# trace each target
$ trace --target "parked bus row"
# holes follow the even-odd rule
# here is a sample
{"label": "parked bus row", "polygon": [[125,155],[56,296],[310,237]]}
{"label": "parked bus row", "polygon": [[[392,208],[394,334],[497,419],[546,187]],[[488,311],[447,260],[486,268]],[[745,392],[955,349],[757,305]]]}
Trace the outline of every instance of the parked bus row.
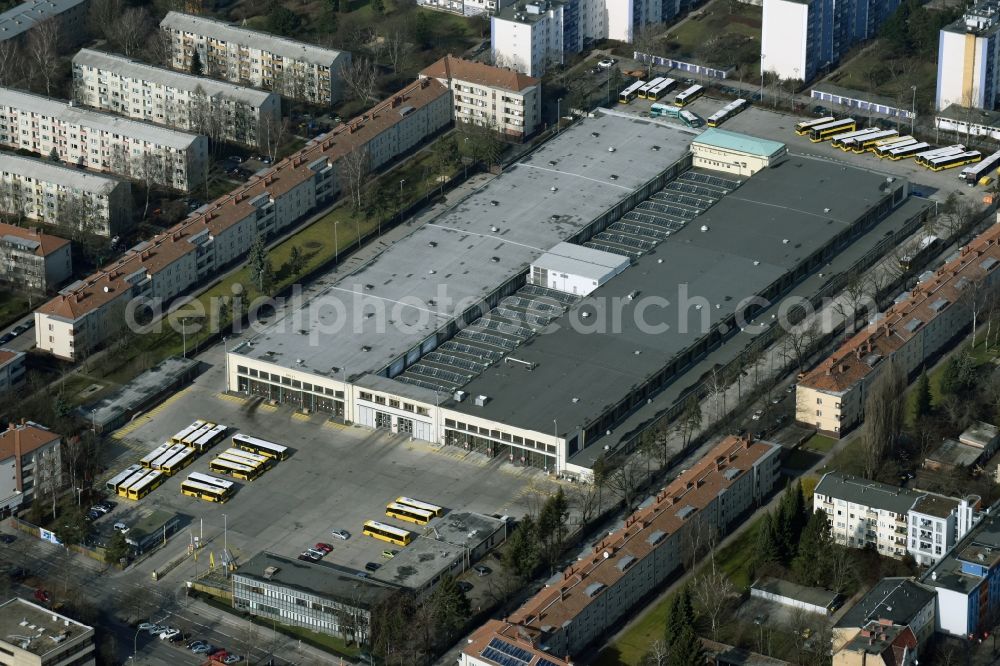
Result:
{"label": "parked bus row", "polygon": [[209,464],[211,471],[222,474],[226,474],[242,480],[251,481],[257,478],[270,468],[273,459],[237,448],[230,448],[215,457]]}
{"label": "parked bus row", "polygon": [[138,500],[143,498],[163,483],[167,477],[162,471],[144,468],[140,463],[129,467],[108,481],[106,485],[107,490],[127,499]]}
{"label": "parked bus row", "polygon": [[677,119],[682,121],[686,126],[694,128],[700,127],[703,123],[700,117],[688,110],[669,104],[654,103],[651,107],[650,112],[650,117],[660,117]]}
{"label": "parked bus row", "polygon": [[1000,172],[1000,150],[972,166],[967,167],[963,169],[959,176],[962,179],[971,186],[978,184],[984,186],[989,185],[992,181]]}
{"label": "parked bus row", "polygon": [[235,491],[235,482],[200,473],[194,472],[187,477],[181,484],[181,493],[186,496],[193,497],[207,501],[222,503],[228,501]]}
{"label": "parked bus row", "polygon": [[420,525],[426,525],[434,518],[443,515],[444,510],[442,507],[406,497],[399,497],[387,504],[385,514],[386,516],[407,522],[411,522]]}

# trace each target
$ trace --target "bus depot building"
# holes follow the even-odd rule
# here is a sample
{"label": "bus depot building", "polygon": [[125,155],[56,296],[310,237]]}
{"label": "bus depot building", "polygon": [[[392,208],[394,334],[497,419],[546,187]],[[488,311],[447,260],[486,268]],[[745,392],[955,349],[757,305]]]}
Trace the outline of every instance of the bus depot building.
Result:
{"label": "bus depot building", "polygon": [[[597,441],[737,332],[737,310],[749,297],[760,296],[774,303],[904,204],[910,190],[906,180],[791,154],[750,177],[692,167],[691,135],[681,130],[629,118],[601,114],[574,125],[451,208],[227,353],[229,390],[432,442],[456,446],[564,475],[590,477],[591,454]],[[777,151],[771,143],[725,137],[742,151]]]}

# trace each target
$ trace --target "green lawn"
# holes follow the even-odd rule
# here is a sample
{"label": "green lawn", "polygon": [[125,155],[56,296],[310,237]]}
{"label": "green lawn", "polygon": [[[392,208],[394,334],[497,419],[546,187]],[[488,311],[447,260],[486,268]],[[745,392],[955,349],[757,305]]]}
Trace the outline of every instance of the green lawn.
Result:
{"label": "green lawn", "polygon": [[28,301],[19,295],[9,292],[0,292],[0,328],[3,328],[11,324],[29,312]]}
{"label": "green lawn", "polygon": [[687,19],[671,27],[667,33],[653,42],[652,49],[655,54],[686,60],[690,60],[713,66],[728,66],[742,61],[744,79],[756,76],[759,70],[760,37],[762,8],[741,3],[737,4],[726,0],[713,0],[702,8],[691,13]]}
{"label": "green lawn", "polygon": [[826,453],[830,451],[838,440],[816,433],[802,445],[803,448],[822,453]]}
{"label": "green lawn", "polygon": [[913,96],[911,86],[916,86],[916,101],[918,110],[932,108],[936,87],[937,66],[934,60],[919,58],[898,58],[889,53],[885,40],[878,39],[855,56],[842,64],[827,81],[846,88],[878,94],[901,108],[910,108]]}

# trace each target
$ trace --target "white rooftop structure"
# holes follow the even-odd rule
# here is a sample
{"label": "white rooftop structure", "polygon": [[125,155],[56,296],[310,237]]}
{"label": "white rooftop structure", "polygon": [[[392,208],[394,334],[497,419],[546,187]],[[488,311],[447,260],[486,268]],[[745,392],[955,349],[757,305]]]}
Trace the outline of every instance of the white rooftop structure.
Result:
{"label": "white rooftop structure", "polygon": [[166,27],[176,30],[204,36],[229,43],[242,44],[288,58],[305,61],[317,65],[332,67],[335,61],[345,53],[341,51],[324,48],[310,44],[280,37],[267,33],[234,26],[226,22],[178,12],[170,11],[160,23],[161,27]]}
{"label": "white rooftop structure", "polygon": [[116,178],[47,160],[22,156],[2,151],[0,155],[0,173],[13,173],[38,181],[54,183],[78,190],[100,194],[108,193],[116,187],[121,181]]}
{"label": "white rooftop structure", "polygon": [[[630,265],[629,257],[573,243],[561,242],[555,246],[532,263],[532,281],[537,284],[584,295],[593,289],[575,291],[557,286],[558,280],[576,278],[575,282],[587,281],[594,289],[622,271]],[[534,279],[542,271],[547,271],[549,279]]]}
{"label": "white rooftop structure", "polygon": [[254,106],[259,106],[275,93],[212,79],[179,72],[146,64],[123,56],[90,49],[81,49],[73,58],[74,65],[113,71],[121,78],[138,79],[178,90],[194,92],[199,88],[209,97],[219,96],[241,101]]}
{"label": "white rooftop structure", "polygon": [[69,124],[80,125],[99,130],[113,133],[159,145],[185,150],[198,139],[197,135],[170,129],[152,124],[74,106],[68,102],[23,92],[9,88],[0,88],[0,106],[5,106],[21,111],[52,117]]}

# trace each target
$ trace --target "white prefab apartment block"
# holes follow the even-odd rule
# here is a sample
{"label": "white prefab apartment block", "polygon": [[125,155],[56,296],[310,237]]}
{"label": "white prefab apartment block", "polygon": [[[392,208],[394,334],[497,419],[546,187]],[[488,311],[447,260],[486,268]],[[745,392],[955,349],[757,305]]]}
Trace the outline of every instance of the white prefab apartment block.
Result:
{"label": "white prefab apartment block", "polygon": [[170,39],[172,68],[190,72],[193,53],[198,52],[206,76],[223,79],[234,83],[272,90],[286,97],[324,105],[333,104],[341,98],[342,89],[340,70],[350,64],[351,53],[321,47],[231,25],[217,20],[171,11],[159,25]]}
{"label": "white prefab apartment block", "polygon": [[512,70],[454,57],[449,55],[432,64],[419,73],[420,78],[435,78],[452,91],[454,115],[456,122],[486,126],[513,138],[522,139],[534,133],[540,123],[541,85],[539,80]]}
{"label": "white prefab apartment block", "polygon": [[564,44],[564,34],[565,6],[560,2],[530,3],[523,12],[515,6],[508,7],[491,18],[491,45],[494,62],[499,66],[508,67],[533,77],[541,77],[550,65],[564,63],[564,51],[577,52],[580,45]]}
{"label": "white prefab apartment block", "polygon": [[629,267],[631,260],[627,257],[573,243],[561,242],[532,262],[527,282],[566,293],[584,296],[588,295],[600,286]]}
{"label": "white prefab apartment block", "polygon": [[86,31],[81,28],[87,19],[89,0],[28,0],[19,3],[0,15],[0,41],[19,38],[43,21],[53,18],[59,21],[60,37],[64,45],[76,44],[86,37]]}
{"label": "white prefab apartment block", "polygon": [[776,73],[781,79],[805,79],[808,68],[807,44],[809,32],[809,4],[798,0],[765,0],[763,4],[763,13],[761,39],[761,65],[764,71]]}
{"label": "white prefab apartment block", "polygon": [[22,92],[7,88],[0,88],[0,144],[8,148],[28,150],[43,156],[57,155],[61,162],[131,177],[187,192],[204,183],[209,160],[208,138],[78,107],[71,103]]}
{"label": "white prefab apartment block", "polygon": [[2,153],[0,157],[0,211],[10,216],[18,216],[70,230],[110,237],[121,233],[132,225],[132,205],[131,186],[128,181],[63,165],[47,160]]}
{"label": "white prefab apartment block", "polygon": [[979,3],[965,13],[962,18],[942,29],[939,34],[939,49],[936,96],[936,109],[940,111],[952,105],[990,110],[997,109],[1000,56],[1000,1],[988,0]]}
{"label": "white prefab apartment block", "polygon": [[121,56],[83,48],[73,59],[73,93],[75,101],[86,106],[121,115],[252,147],[259,146],[267,125],[276,127],[281,118],[281,99],[275,93],[177,72],[152,66]]}
{"label": "white prefab apartment block", "polygon": [[[30,504],[38,487],[45,488],[51,479],[61,475],[61,436],[38,424],[29,421],[10,425],[7,430],[0,431],[0,513],[11,511]],[[4,639],[4,635],[0,634],[0,642]]]}
{"label": "white prefab apartment block", "polygon": [[979,496],[970,496],[961,500],[929,494],[917,499],[908,514],[909,534],[908,551],[919,565],[928,566],[935,563],[972,529],[978,519],[977,509],[980,501]]}

